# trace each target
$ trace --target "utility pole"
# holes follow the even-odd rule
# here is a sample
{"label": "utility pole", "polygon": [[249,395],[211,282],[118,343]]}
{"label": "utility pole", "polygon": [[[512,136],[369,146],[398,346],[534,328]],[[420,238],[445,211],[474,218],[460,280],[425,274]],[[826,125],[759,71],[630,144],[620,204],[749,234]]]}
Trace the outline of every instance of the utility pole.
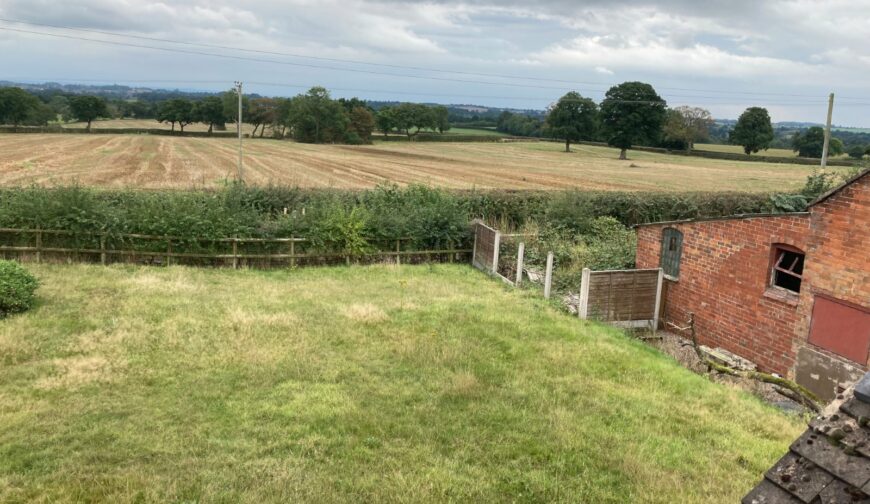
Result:
{"label": "utility pole", "polygon": [[824,142],[821,163],[821,170],[823,171],[826,169],[831,135],[831,131],[832,115],[834,99],[834,93],[830,93],[829,98],[826,127],[824,135]]}
{"label": "utility pole", "polygon": [[238,95],[238,107],[237,128],[239,145],[238,170],[238,181],[242,182],[244,181],[243,166],[242,141],[242,81],[235,81],[236,90]]}

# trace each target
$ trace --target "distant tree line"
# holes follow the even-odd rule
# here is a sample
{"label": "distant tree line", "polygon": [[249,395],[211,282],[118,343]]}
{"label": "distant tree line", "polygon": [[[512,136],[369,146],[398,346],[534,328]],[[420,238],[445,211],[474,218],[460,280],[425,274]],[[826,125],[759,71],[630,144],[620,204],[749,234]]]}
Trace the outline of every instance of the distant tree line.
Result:
{"label": "distant tree line", "polygon": [[[790,131],[786,137],[778,138],[767,109],[760,107],[750,107],[743,112],[733,126],[717,125],[710,112],[703,108],[683,106],[670,109],[650,84],[640,82],[626,82],[609,88],[600,104],[575,92],[569,92],[549,107],[547,116],[543,120],[505,112],[499,116],[496,128],[500,131],[516,135],[549,137],[564,140],[566,152],[570,151],[571,141],[601,141],[620,149],[620,159],[626,159],[626,151],[635,145],[654,146],[675,149],[692,150],[696,143],[717,141],[741,146],[747,155],[771,148],[779,141],[802,157],[821,158],[824,142],[824,131],[820,126]],[[870,153],[870,134],[850,133],[848,143],[832,136],[829,146],[829,155],[836,156],[846,153],[857,160]]]}
{"label": "distant tree line", "polygon": [[[684,106],[671,108],[649,83],[627,82],[609,88],[600,104],[573,91],[564,95],[544,113],[500,111],[471,106],[447,106],[392,102],[367,102],[358,98],[333,100],[325,88],[317,87],[291,98],[276,98],[248,95],[242,96],[243,122],[253,125],[252,136],[264,137],[268,128],[272,138],[291,138],[308,143],[370,143],[376,131],[383,135],[403,135],[411,140],[423,132],[446,133],[454,122],[467,127],[486,127],[517,136],[562,139],[568,152],[573,141],[603,141],[620,149],[620,159],[633,145],[641,145],[690,150],[699,142],[728,143],[742,146],[747,155],[774,147],[791,148],[801,157],[820,157],[824,139],[823,128],[774,128],[767,110],[761,107],[750,107],[735,121],[716,122],[708,110]],[[88,130],[94,120],[104,118],[156,119],[181,132],[192,123],[206,124],[210,133],[238,120],[238,97],[234,89],[219,94],[168,92],[150,92],[145,100],[113,98],[48,90],[29,92],[16,87],[2,87],[0,91],[0,124],[38,126],[74,120],[87,123]],[[830,156],[845,154],[857,159],[870,154],[870,133],[839,131],[830,143]]]}
{"label": "distant tree line", "polygon": [[[264,137],[268,127],[271,131],[270,136],[278,138],[291,137],[300,142],[317,143],[370,143],[376,129],[385,135],[393,133],[404,135],[410,140],[423,131],[445,133],[451,128],[448,107],[408,103],[382,107],[376,112],[364,101],[358,98],[334,100],[324,87],[313,87],[307,92],[291,98],[275,98],[243,95],[242,100],[242,122],[253,125],[252,136]],[[47,100],[16,87],[0,88],[0,124],[43,126],[52,123],[72,120],[86,122],[89,131],[93,121],[102,118],[124,118],[153,119],[170,125],[171,131],[183,132],[185,127],[193,123],[208,124],[208,132],[226,129],[226,124],[238,122],[238,96],[235,90],[194,99],[187,97],[171,97],[159,102],[117,101],[113,103],[99,96],[52,94]]]}

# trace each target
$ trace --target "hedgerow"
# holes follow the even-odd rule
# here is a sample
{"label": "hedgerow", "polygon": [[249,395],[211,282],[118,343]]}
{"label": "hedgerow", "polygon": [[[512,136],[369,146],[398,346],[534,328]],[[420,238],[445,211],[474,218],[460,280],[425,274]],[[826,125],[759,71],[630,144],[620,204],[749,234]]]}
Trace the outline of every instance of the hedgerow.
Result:
{"label": "hedgerow", "polygon": [[232,185],[220,190],[166,191],[100,190],[76,186],[52,188],[36,187],[0,189],[0,228],[33,228],[104,233],[110,237],[129,233],[179,237],[194,240],[211,240],[229,237],[304,237],[324,244],[340,235],[345,245],[362,240],[370,244],[404,239],[419,247],[432,247],[467,240],[469,219],[483,218],[518,227],[530,222],[545,223],[548,227],[572,234],[587,234],[600,217],[611,217],[626,226],[644,222],[764,212],[773,210],[771,196],[764,194],[728,193],[646,193],[562,191],[453,191],[417,186],[405,187],[385,186],[363,191],[328,190]]}

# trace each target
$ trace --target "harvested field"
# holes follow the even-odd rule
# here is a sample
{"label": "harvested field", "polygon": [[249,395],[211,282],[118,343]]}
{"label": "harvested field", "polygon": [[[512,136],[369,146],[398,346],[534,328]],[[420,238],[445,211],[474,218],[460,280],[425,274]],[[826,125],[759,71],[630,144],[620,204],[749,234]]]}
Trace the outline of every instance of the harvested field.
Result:
{"label": "harvested field", "polygon": [[[618,161],[616,149],[581,145],[573,146],[570,154],[563,153],[561,144],[545,142],[487,143],[420,142],[416,143],[391,142],[367,146],[315,145],[256,138],[245,142],[245,173],[248,184],[272,184],[308,187],[365,188],[384,183],[410,184],[415,183],[451,188],[556,189],[702,191],[770,191],[800,188],[813,166],[717,160],[631,151],[629,161]],[[234,139],[118,135],[0,134],[0,184],[8,186],[33,184],[56,185],[76,183],[104,187],[175,188],[215,187],[236,175],[237,145]]]}

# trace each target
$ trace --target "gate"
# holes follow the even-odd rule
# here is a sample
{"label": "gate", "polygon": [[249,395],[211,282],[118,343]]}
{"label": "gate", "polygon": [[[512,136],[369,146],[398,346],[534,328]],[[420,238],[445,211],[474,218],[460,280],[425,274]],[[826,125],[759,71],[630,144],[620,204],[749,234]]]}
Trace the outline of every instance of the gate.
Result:
{"label": "gate", "polygon": [[585,267],[582,273],[582,280],[578,316],[583,319],[592,319],[611,323],[620,327],[657,329],[662,298],[663,272],[661,268],[651,269],[592,271]]}

